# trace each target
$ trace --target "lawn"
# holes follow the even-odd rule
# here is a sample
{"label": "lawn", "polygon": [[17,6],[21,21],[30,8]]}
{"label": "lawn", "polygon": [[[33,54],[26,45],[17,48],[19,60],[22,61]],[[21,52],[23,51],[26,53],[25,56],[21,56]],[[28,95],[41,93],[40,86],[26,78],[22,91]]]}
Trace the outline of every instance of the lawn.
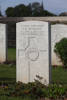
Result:
{"label": "lawn", "polygon": [[8,48],[8,60],[12,61],[16,61],[16,49],[14,48]]}
{"label": "lawn", "polygon": [[[0,80],[12,80],[10,81],[14,80],[15,82],[16,78],[16,65],[14,64],[0,64]],[[67,84],[67,69],[62,68],[64,67],[60,67],[54,68],[52,66],[52,82],[56,83],[60,83]],[[9,48],[8,51],[8,60],[11,61],[16,61],[16,49],[14,48]]]}
{"label": "lawn", "polygon": [[[16,61],[16,49],[14,48],[9,48],[8,51],[8,61],[9,61],[12,63],[6,64],[0,64],[0,83],[3,84],[5,82],[9,84],[11,87],[11,84],[13,89],[14,87],[14,85],[16,81],[16,65],[17,64],[11,62],[15,61]],[[52,82],[55,83],[61,83],[65,85],[66,83],[67,85],[67,69],[65,69],[62,67],[58,66],[57,68],[52,67]],[[29,97],[21,98],[23,97],[13,97],[5,95],[1,96],[1,95],[0,93],[0,99],[1,100],[34,100],[32,97],[32,99]],[[3,90],[2,88],[2,92],[1,93],[1,88],[0,87],[0,92],[1,94],[3,91],[4,94]],[[9,91],[8,90],[8,94],[7,92],[4,93],[7,93],[8,95]]]}
{"label": "lawn", "polygon": [[8,80],[6,81],[11,80],[15,80],[16,78],[16,66],[14,65],[8,64],[10,65],[4,64],[0,64],[0,81],[3,80]]}
{"label": "lawn", "polygon": [[58,83],[67,84],[67,69],[64,68],[60,66],[56,67],[58,68],[52,68],[52,80],[54,83]]}
{"label": "lawn", "polygon": [[0,100],[35,100],[29,97],[21,98],[23,97],[12,97],[4,96],[0,96]]}
{"label": "lawn", "polygon": [[16,60],[16,49],[14,48],[8,48],[8,61],[11,63],[7,64],[0,64],[0,81],[4,81],[15,82],[16,80],[16,64],[14,63]]}

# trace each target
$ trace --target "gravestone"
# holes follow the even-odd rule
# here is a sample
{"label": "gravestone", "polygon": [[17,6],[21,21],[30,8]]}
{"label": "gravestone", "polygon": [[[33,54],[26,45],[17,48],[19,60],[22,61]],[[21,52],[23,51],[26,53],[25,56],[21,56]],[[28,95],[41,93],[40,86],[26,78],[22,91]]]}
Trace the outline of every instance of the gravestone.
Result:
{"label": "gravestone", "polygon": [[7,57],[7,56],[6,50],[7,52],[6,48],[7,50],[6,43],[6,24],[1,24],[0,22],[0,63],[5,62]]}
{"label": "gravestone", "polygon": [[67,36],[67,25],[61,24],[54,24],[56,25],[51,25],[51,35],[52,39],[51,40],[52,44],[51,42],[52,46],[52,65],[62,65],[62,63],[59,57],[55,54],[54,50],[55,44],[61,40],[62,38],[66,38]]}
{"label": "gravestone", "polygon": [[17,81],[20,81],[24,83],[33,82],[35,81],[33,80],[37,80],[38,77],[39,79],[43,84],[48,85],[50,81],[50,79],[51,73],[50,75],[51,70],[50,67],[51,69],[50,52],[48,51],[52,51],[50,49],[50,42],[51,42],[49,37],[50,33],[49,35],[50,32],[49,31],[50,29],[49,24],[48,22],[36,21],[24,21],[26,22],[21,22],[17,23],[16,28],[17,28],[16,30],[17,34],[16,38],[17,44],[16,42],[17,46],[16,44],[17,48],[16,46],[17,50],[16,55],[17,62],[16,66],[17,64]]}

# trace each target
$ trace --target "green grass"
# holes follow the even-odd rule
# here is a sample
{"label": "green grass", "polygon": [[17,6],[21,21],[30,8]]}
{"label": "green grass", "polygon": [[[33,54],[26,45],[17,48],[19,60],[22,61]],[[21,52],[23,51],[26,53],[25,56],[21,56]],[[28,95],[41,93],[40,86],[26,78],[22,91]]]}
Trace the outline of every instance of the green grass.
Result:
{"label": "green grass", "polygon": [[14,65],[9,64],[9,65],[4,64],[0,64],[0,80],[15,80],[16,78],[16,66]]}
{"label": "green grass", "polygon": [[35,100],[29,97],[21,98],[23,97],[12,97],[4,96],[0,96],[0,100]]}
{"label": "green grass", "polygon": [[[0,64],[0,82],[4,82],[4,81],[8,83],[8,81],[10,85],[11,83],[13,88],[13,83],[11,82],[16,82],[16,65],[14,64]],[[56,67],[58,68],[52,68],[52,81],[55,83],[60,83],[67,84],[67,69],[65,69],[61,67]],[[0,100],[35,100],[33,98],[27,97],[24,98],[20,97],[16,97],[4,96],[0,96]],[[16,49],[14,48],[9,48],[8,51],[8,60],[11,61],[16,61]],[[0,88],[0,90],[1,90],[1,89]],[[3,91],[2,90],[2,92],[3,92]]]}
{"label": "green grass", "polygon": [[8,60],[11,61],[16,61],[16,49],[14,48],[8,48]]}
{"label": "green grass", "polygon": [[[0,80],[15,80],[16,78],[16,65],[11,64],[7,65],[9,64],[0,64]],[[52,68],[52,81],[55,83],[62,83],[67,84],[67,69],[65,69],[61,67],[56,67],[58,68]],[[14,48],[9,48],[8,51],[8,60],[11,61],[16,61],[16,49]]]}
{"label": "green grass", "polygon": [[[16,65],[14,64],[0,64],[0,81],[16,81]],[[8,48],[8,61],[16,61],[16,49],[14,48]]]}
{"label": "green grass", "polygon": [[52,81],[55,83],[60,83],[67,84],[67,69],[66,69],[62,67],[57,66],[59,67],[55,68],[52,68]]}

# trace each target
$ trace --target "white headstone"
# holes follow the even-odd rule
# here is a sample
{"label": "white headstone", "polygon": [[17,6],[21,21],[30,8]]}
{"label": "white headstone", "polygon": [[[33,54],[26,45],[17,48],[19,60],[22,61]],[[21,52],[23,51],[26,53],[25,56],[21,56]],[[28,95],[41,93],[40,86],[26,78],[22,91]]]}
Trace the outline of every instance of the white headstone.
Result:
{"label": "white headstone", "polygon": [[0,22],[0,63],[7,61],[6,60],[6,56],[7,58],[6,53],[6,24],[1,24]]}
{"label": "white headstone", "polygon": [[52,46],[52,65],[62,65],[62,62],[61,61],[54,51],[55,44],[61,40],[63,38],[67,37],[67,25],[61,24],[54,24],[56,25],[51,25],[51,38],[52,36],[51,40],[52,44],[51,42]]}
{"label": "white headstone", "polygon": [[49,24],[48,22],[36,21],[24,21],[26,22],[21,22],[17,23],[17,30],[16,28],[17,33],[16,40],[17,38],[16,42],[17,40],[17,50],[16,54],[17,52],[16,58],[17,56],[17,81],[20,81],[25,83],[32,82],[38,77],[42,80],[40,80],[43,84],[48,85],[50,80],[50,71],[49,64],[50,66],[49,55]]}

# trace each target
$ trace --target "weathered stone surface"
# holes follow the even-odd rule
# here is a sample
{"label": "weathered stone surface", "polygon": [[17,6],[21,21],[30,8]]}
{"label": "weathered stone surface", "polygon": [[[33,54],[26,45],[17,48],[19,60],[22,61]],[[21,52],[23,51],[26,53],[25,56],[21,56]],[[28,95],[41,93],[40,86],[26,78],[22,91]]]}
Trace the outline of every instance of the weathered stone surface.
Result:
{"label": "weathered stone surface", "polygon": [[6,60],[6,56],[7,58],[6,53],[6,24],[1,24],[0,22],[0,63],[7,61]]}
{"label": "weathered stone surface", "polygon": [[59,16],[55,17],[57,16],[53,17],[54,16],[50,17],[1,17],[0,19],[0,23],[3,23],[12,22],[10,23],[14,22],[27,21],[35,20],[33,21],[37,20],[36,21],[38,20],[39,21],[52,22],[56,23],[54,22],[58,23],[56,22],[63,23],[67,23],[67,17],[60,16],[62,17]]}
{"label": "weathered stone surface", "polygon": [[39,77],[41,82],[47,85],[48,83],[49,85],[49,79],[50,81],[49,76],[50,73],[49,68],[50,70],[49,65],[50,65],[49,62],[50,64],[49,59],[49,38],[48,40],[49,36],[49,26],[48,22],[36,21],[27,21],[25,22],[21,22],[17,23],[16,31],[17,33],[16,40],[17,38],[17,56],[16,54],[17,60],[17,81],[20,81],[25,83],[32,82]]}
{"label": "weathered stone surface", "polygon": [[62,63],[58,57],[54,52],[54,48],[55,44],[61,40],[62,38],[66,38],[67,36],[67,25],[61,24],[54,24],[56,25],[51,25],[51,40],[52,44],[51,42],[52,46],[52,65],[62,65]]}

